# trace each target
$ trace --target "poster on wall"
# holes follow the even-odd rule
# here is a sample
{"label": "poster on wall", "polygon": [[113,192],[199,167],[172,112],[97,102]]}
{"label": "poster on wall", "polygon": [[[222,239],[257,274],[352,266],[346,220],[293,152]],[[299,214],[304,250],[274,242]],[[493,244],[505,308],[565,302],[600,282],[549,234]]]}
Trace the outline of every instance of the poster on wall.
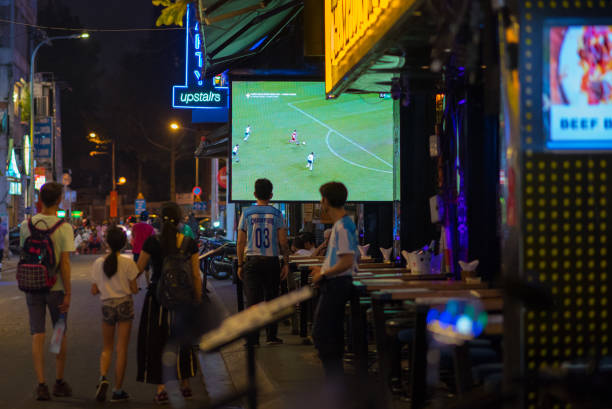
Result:
{"label": "poster on wall", "polygon": [[544,117],[548,132],[547,147],[553,149],[612,149],[612,24],[610,25],[554,25],[544,31],[545,48],[547,47],[544,75]]}

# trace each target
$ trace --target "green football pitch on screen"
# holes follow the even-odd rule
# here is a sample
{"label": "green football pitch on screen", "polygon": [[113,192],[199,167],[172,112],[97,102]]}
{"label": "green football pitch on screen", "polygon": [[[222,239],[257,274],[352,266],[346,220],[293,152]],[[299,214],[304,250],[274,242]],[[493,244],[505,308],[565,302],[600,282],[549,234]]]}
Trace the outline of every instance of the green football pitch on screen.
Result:
{"label": "green football pitch on screen", "polygon": [[344,94],[334,100],[325,100],[324,82],[233,81],[232,86],[231,197],[232,201],[253,201],[254,182],[259,178],[268,178],[274,184],[274,201],[320,201],[319,186],[329,181],[339,181],[345,184],[349,192],[348,201],[391,201],[393,196],[393,100],[380,98],[378,94]]}

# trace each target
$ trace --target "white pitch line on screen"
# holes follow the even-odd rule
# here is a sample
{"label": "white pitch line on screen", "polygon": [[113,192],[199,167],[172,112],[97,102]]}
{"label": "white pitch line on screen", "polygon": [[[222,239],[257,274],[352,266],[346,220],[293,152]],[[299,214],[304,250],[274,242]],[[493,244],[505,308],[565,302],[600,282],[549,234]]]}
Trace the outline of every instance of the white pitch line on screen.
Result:
{"label": "white pitch line on screen", "polygon": [[371,155],[393,169],[393,165],[368,150],[364,147],[345,136],[343,134],[332,128],[318,119],[290,103],[288,103],[288,107],[289,106],[306,116],[318,123],[329,130],[337,134],[343,138],[347,141],[351,143],[367,153]]}
{"label": "white pitch line on screen", "polygon": [[355,166],[369,170],[374,171],[385,173],[393,173],[390,171],[384,170],[367,167],[357,163],[351,161],[338,154],[331,146],[329,141],[329,137],[332,133],[336,133],[335,131],[330,129],[327,134],[326,137],[326,142],[327,146],[331,153],[335,155],[335,156],[344,161]]}

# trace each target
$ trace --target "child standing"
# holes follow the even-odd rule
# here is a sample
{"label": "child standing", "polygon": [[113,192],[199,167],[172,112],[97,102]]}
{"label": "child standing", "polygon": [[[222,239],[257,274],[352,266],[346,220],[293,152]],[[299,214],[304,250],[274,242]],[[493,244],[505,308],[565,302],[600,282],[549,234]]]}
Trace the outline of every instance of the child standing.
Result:
{"label": "child standing", "polygon": [[107,232],[106,241],[111,251],[109,255],[97,259],[93,265],[91,294],[99,294],[102,302],[102,323],[103,347],[100,358],[100,377],[96,393],[96,400],[103,402],[110,384],[106,376],[111,362],[114,343],[115,330],[117,330],[117,337],[115,375],[115,388],[112,395],[111,402],[128,400],[129,396],[122,388],[127,358],[127,351],[134,312],[132,294],[138,292],[136,280],[138,273],[138,267],[130,257],[120,255],[120,251],[124,248],[127,240],[124,231],[117,227],[110,227]]}

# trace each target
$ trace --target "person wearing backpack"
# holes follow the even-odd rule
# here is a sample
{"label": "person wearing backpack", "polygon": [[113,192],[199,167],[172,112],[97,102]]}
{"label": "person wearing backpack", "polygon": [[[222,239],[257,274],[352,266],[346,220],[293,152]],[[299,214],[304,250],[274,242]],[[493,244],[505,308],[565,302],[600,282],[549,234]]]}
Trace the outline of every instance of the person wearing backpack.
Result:
{"label": "person wearing backpack", "polygon": [[121,250],[125,247],[127,240],[126,235],[122,229],[117,227],[110,227],[107,232],[106,241],[111,251],[107,256],[98,258],[93,264],[91,293],[94,295],[99,294],[102,302],[102,325],[103,347],[100,359],[100,377],[96,392],[96,401],[103,402],[106,398],[106,394],[110,384],[106,376],[111,363],[116,329],[117,337],[115,375],[115,388],[112,394],[111,402],[125,401],[129,399],[129,395],[122,388],[127,361],[127,352],[134,313],[134,307],[132,295],[138,293],[138,287],[136,281],[138,274],[138,268],[135,262],[129,257],[120,255]]}
{"label": "person wearing backpack", "polygon": [[[44,373],[44,353],[46,308],[49,312],[54,326],[62,316],[66,322],[71,298],[71,268],[69,254],[75,250],[73,228],[56,216],[63,193],[63,185],[51,181],[42,186],[39,195],[42,206],[42,212],[23,222],[20,229],[20,243],[22,254],[17,270],[18,285],[26,294],[32,340],[32,353],[38,385],[35,392],[37,400],[49,400],[50,396]],[[71,388],[63,378],[66,358],[66,330],[62,340],[60,352],[56,356],[56,381],[53,387],[53,395],[59,397],[73,396]],[[43,257],[31,257],[36,253],[43,254]]]}
{"label": "person wearing backpack", "polygon": [[[186,312],[191,311],[202,299],[202,278],[199,268],[198,247],[196,242],[180,233],[178,225],[181,220],[181,209],[176,203],[170,202],[162,205],[161,214],[163,223],[160,235],[151,236],[145,241],[138,260],[138,269],[141,274],[150,262],[153,272],[143,305],[138,335],[138,362],[137,381],[158,385],[154,401],[160,404],[167,403],[169,399],[165,386],[166,382],[179,379],[182,396],[187,399],[193,397],[188,379],[196,375],[197,359],[191,340],[186,334]],[[162,355],[176,357],[176,361],[162,363]]]}

